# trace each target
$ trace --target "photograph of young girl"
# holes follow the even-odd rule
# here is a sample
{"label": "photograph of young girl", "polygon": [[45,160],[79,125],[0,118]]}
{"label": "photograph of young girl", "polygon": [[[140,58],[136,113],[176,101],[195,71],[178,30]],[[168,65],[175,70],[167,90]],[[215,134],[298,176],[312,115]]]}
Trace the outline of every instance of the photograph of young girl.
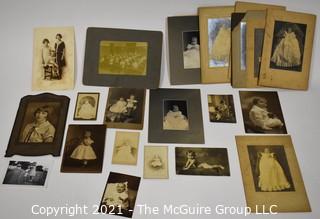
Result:
{"label": "photograph of young girl", "polygon": [[227,148],[205,148],[183,147],[175,147],[176,167],[176,174],[187,175],[196,175],[219,176],[230,176],[229,164],[228,157]]}
{"label": "photograph of young girl", "polygon": [[246,148],[248,148],[249,157],[253,175],[255,187],[257,192],[274,192],[291,191],[295,191],[286,156],[283,146],[254,146],[250,145]]}
{"label": "photograph of young girl", "polygon": [[61,166],[61,172],[79,172],[83,173],[90,172],[97,172],[97,173],[102,171],[103,158],[105,143],[106,128],[105,125],[69,125],[65,147],[63,156],[63,160]]}
{"label": "photograph of young girl", "polygon": [[76,106],[75,109],[74,119],[77,120],[95,120],[97,117],[97,113],[99,101],[99,93],[78,93]]}
{"label": "photograph of young girl", "polygon": [[141,89],[114,88],[110,88],[109,91],[105,115],[104,123],[109,127],[117,128],[138,129],[142,129],[143,123],[144,104],[145,98],[145,90]]}

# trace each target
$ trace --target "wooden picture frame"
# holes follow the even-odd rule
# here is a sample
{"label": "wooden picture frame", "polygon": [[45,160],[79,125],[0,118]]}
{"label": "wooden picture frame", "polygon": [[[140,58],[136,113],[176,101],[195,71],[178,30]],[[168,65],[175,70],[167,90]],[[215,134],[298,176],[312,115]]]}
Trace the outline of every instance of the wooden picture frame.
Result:
{"label": "wooden picture frame", "polygon": [[96,120],[97,118],[97,114],[99,105],[99,101],[100,93],[92,92],[78,92],[77,97],[74,113],[73,119],[76,120]]}
{"label": "wooden picture frame", "polygon": [[[265,32],[264,36],[263,51],[259,81],[259,85],[263,86],[303,90],[307,90],[308,88],[310,67],[312,55],[314,32],[316,20],[316,16],[311,14],[274,10],[268,10],[267,14]],[[291,38],[292,45],[288,46],[289,50],[286,49],[286,55],[278,49],[284,44],[288,37]]]}
{"label": "wooden picture frame", "polygon": [[[104,124],[106,124],[108,128],[133,129],[142,130],[144,123],[145,101],[146,91],[145,89],[125,88],[109,88],[108,97],[105,112],[104,120]],[[133,100],[131,101],[130,99],[133,95]]]}
{"label": "wooden picture frame", "polygon": [[60,172],[71,173],[102,173],[105,144],[106,132],[106,125],[74,125],[69,125],[66,138],[63,156],[61,164]]}
{"label": "wooden picture frame", "polygon": [[43,93],[36,95],[27,95],[21,99],[12,131],[6,152],[5,157],[10,157],[14,155],[33,156],[47,155],[50,154],[53,156],[59,156],[61,149],[64,133],[70,98],[66,96],[61,96],[49,93]]}
{"label": "wooden picture frame", "polygon": [[200,49],[199,42],[200,44],[199,29],[199,16],[175,16],[173,17],[167,17],[168,31],[169,57],[170,69],[170,82],[172,85],[191,84],[201,84],[200,63]]}
{"label": "wooden picture frame", "polygon": [[103,86],[114,87],[137,88],[148,88],[152,89],[160,87],[159,86],[161,68],[162,48],[162,31],[157,31],[135,30],[124,29],[102,28],[90,27],[87,29],[83,76],[83,85]]}
{"label": "wooden picture frame", "polygon": [[150,90],[149,109],[149,117],[148,138],[148,142],[157,143],[179,143],[200,144],[204,143],[203,123],[201,105],[200,89],[156,89],[154,90]]}
{"label": "wooden picture frame", "polygon": [[[264,212],[310,212],[311,210],[298,163],[291,138],[291,136],[236,136],[236,141],[245,193],[247,206],[250,207],[252,212],[259,213],[261,214],[263,205]],[[271,171],[278,171],[278,180],[268,182],[267,175],[272,175]],[[274,164],[269,168],[264,168],[268,163],[273,162]]]}
{"label": "wooden picture frame", "polygon": [[[218,7],[208,7],[198,8],[200,31],[200,36],[201,80],[202,83],[229,83],[231,75],[230,76],[231,67],[230,57],[231,43],[231,15],[234,10],[234,6],[222,6]],[[215,41],[218,39],[218,42]]]}

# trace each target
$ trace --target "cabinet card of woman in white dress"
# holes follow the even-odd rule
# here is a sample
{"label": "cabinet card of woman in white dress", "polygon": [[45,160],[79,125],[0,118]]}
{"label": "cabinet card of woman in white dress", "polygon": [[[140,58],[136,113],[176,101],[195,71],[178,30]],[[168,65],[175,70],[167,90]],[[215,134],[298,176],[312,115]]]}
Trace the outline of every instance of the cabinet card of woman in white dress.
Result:
{"label": "cabinet card of woman in white dress", "polygon": [[304,24],[293,23],[289,22],[277,21],[275,23],[273,39],[272,46],[272,51],[270,63],[271,68],[288,70],[295,71],[301,71],[302,67],[304,49],[306,29],[306,25]]}
{"label": "cabinet card of woman in white dress", "polygon": [[290,191],[294,191],[294,187],[291,176],[285,152],[283,146],[248,146],[248,150],[253,174],[256,188],[256,191],[265,192],[273,192]]}

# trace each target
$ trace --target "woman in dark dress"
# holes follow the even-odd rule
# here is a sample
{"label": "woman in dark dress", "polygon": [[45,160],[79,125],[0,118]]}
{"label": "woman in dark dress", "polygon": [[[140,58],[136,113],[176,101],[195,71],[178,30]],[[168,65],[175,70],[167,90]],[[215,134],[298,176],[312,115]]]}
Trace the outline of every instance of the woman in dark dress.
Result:
{"label": "woman in dark dress", "polygon": [[62,70],[65,65],[66,65],[65,58],[65,44],[62,40],[62,36],[59,32],[56,36],[57,42],[55,43],[56,61],[56,62],[58,66],[59,75],[58,78],[61,79],[62,75]]}

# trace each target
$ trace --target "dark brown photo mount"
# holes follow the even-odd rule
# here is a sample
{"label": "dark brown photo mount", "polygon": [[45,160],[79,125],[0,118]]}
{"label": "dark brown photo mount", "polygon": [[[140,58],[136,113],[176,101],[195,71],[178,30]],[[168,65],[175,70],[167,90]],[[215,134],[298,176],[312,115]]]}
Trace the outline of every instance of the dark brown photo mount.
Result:
{"label": "dark brown photo mount", "polygon": [[[146,90],[144,89],[126,88],[109,88],[109,90],[107,100],[106,107],[104,115],[104,124],[109,128],[128,129],[137,130],[141,130],[143,129],[144,121],[145,108],[146,96]],[[143,92],[142,96],[143,100],[141,104],[142,109],[140,110],[142,111],[140,117],[141,115],[141,122],[139,123],[133,123],[115,122],[106,122],[106,112],[108,107],[110,103],[110,99],[114,92],[115,92],[122,89],[124,89],[128,90],[128,95],[130,90],[138,90],[138,92]]]}
{"label": "dark brown photo mount", "polygon": [[[162,49],[162,41],[163,35],[161,31],[136,30],[124,29],[105,28],[89,27],[87,30],[84,62],[83,81],[83,85],[99,86],[133,88],[143,88],[154,89],[159,87],[161,69]],[[144,42],[148,43],[147,62],[146,75],[144,76],[115,75],[99,74],[99,57],[100,41],[125,41]]]}
{"label": "dark brown photo mount", "polygon": [[[37,95],[28,95],[23,97],[20,101],[19,107],[16,116],[13,128],[11,134],[6,152],[5,157],[10,157],[14,155],[31,156],[38,156],[45,155],[60,156],[62,144],[68,111],[70,99],[66,96],[61,95],[57,95],[50,93],[42,93]],[[52,143],[27,143],[19,142],[19,136],[22,129],[22,125],[27,107],[30,102],[49,103],[51,102],[60,103],[60,108],[58,113],[57,125],[54,138]]]}
{"label": "dark brown photo mount", "polygon": [[183,50],[183,32],[192,31],[199,31],[199,16],[175,16],[173,17],[168,17],[167,21],[168,29],[169,58],[170,68],[170,82],[172,85],[195,84],[201,84],[201,76],[200,67],[198,68],[184,69]]}
{"label": "dark brown photo mount", "polygon": [[[102,172],[104,156],[105,147],[106,131],[106,125],[94,125],[90,124],[86,125],[81,124],[81,125],[72,124],[69,125],[65,143],[64,151],[62,159],[60,171],[66,173],[100,173]],[[67,164],[71,161],[66,157],[71,154],[73,150],[77,147],[76,141],[81,139],[70,138],[70,132],[75,132],[74,128],[82,131],[96,131],[93,133],[94,137],[94,142],[99,148],[95,147],[95,152],[97,159],[96,164],[92,165],[88,165],[88,167],[80,166],[72,166]],[[77,143],[80,143],[79,140]]]}
{"label": "dark brown photo mount", "polygon": [[[77,94],[77,98],[76,100],[74,113],[73,118],[73,120],[86,121],[93,121],[97,120],[97,117],[99,105],[100,97],[100,93],[96,92],[78,92]],[[77,109],[79,97],[80,94],[81,96],[81,94],[98,95],[97,99],[95,115],[95,118],[89,119],[76,118]]]}
{"label": "dark brown photo mount", "polygon": [[[149,109],[149,121],[148,138],[148,142],[153,143],[175,143],[198,144],[204,144],[205,140],[204,139],[203,120],[202,115],[201,98],[200,89],[156,89],[150,90]],[[164,130],[163,127],[163,100],[186,100],[188,107],[188,114],[189,130]]]}

